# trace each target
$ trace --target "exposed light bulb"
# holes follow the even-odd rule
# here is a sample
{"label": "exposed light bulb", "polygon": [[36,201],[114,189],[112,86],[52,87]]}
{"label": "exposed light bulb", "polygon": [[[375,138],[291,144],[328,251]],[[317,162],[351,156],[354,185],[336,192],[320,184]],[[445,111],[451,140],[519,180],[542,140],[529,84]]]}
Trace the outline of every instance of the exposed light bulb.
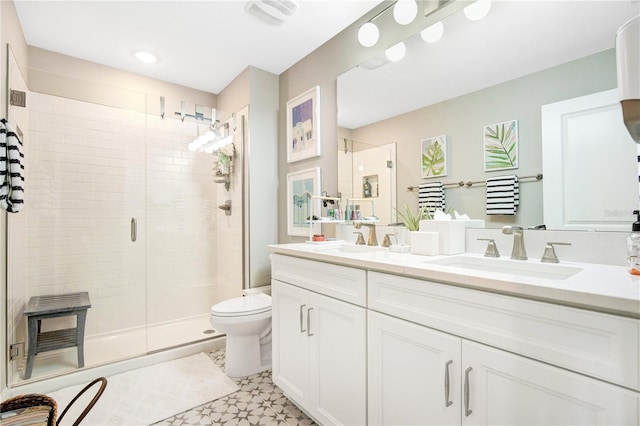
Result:
{"label": "exposed light bulb", "polygon": [[444,28],[443,23],[440,21],[436,23],[421,31],[420,35],[421,35],[422,40],[428,43],[435,43],[440,40],[444,32]]}
{"label": "exposed light bulb", "polygon": [[397,62],[401,60],[405,56],[406,52],[406,46],[403,41],[389,48],[385,51],[385,55],[389,60],[393,62]]}
{"label": "exposed light bulb", "polygon": [[368,22],[361,26],[358,32],[358,40],[360,44],[364,47],[369,47],[374,46],[377,42],[379,38],[379,29],[373,22]]}
{"label": "exposed light bulb", "polygon": [[393,15],[396,22],[401,25],[405,25],[410,24],[414,20],[417,15],[418,8],[417,4],[415,0],[398,0],[393,9]]}
{"label": "exposed light bulb", "polygon": [[469,20],[476,21],[480,20],[487,16],[491,8],[491,0],[478,0],[464,8],[464,14]]}

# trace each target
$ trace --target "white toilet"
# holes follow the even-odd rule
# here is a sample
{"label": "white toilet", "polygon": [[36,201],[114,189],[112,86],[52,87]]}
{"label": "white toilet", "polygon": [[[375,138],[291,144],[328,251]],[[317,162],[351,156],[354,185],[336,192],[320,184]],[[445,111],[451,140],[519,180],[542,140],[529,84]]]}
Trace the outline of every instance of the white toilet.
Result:
{"label": "white toilet", "polygon": [[213,305],[210,312],[210,321],[213,328],[226,334],[225,373],[231,377],[242,377],[254,374],[271,368],[271,318],[272,306],[271,297],[266,294],[261,293],[252,295],[230,299]]}

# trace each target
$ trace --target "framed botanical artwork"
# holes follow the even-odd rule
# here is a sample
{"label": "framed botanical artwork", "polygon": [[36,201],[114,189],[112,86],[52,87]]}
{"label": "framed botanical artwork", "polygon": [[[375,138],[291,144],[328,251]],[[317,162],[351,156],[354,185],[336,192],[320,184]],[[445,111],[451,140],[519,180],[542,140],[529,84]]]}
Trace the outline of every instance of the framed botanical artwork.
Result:
{"label": "framed botanical artwork", "polygon": [[426,139],[421,141],[422,178],[442,177],[447,175],[447,165],[448,161],[447,156],[447,135],[442,135],[434,138]]}
{"label": "framed botanical artwork", "polygon": [[513,120],[500,123],[484,126],[483,134],[484,150],[484,171],[488,171],[512,169],[518,168],[518,162],[519,158],[518,151],[518,143],[519,139],[518,132],[518,120]]}
{"label": "framed botanical artwork", "polygon": [[310,229],[309,219],[311,215],[320,216],[320,200],[312,200],[312,196],[321,194],[320,179],[321,172],[319,167],[313,168],[287,174],[287,231],[288,235],[297,236],[308,236]]}
{"label": "framed botanical artwork", "polygon": [[286,121],[287,155],[287,163],[291,163],[297,161],[321,155],[320,134],[320,114],[319,110],[320,102],[320,91],[319,86],[315,86],[287,102]]}

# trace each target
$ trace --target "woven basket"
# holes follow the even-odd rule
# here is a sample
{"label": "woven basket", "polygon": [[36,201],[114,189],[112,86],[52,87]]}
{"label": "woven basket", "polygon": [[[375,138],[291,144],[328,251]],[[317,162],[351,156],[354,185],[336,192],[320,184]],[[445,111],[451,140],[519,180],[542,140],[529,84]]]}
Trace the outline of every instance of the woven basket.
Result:
{"label": "woven basket", "polygon": [[57,412],[57,404],[55,400],[47,395],[37,394],[26,394],[24,395],[19,395],[8,399],[0,403],[0,411],[2,413],[30,407],[43,406],[48,406],[50,409],[47,422],[47,426],[53,426],[56,424]]}

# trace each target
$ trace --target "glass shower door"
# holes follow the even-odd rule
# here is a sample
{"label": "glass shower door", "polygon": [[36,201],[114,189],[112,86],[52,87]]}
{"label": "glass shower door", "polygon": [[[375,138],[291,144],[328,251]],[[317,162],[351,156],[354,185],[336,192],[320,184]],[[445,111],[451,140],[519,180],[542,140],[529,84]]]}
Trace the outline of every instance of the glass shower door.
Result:
{"label": "glass shower door", "polygon": [[[26,202],[23,210],[8,220],[8,269],[16,272],[8,280],[9,317],[12,323],[10,340],[18,349],[19,355],[10,367],[10,384],[23,382],[28,341],[28,328],[24,312],[29,300],[35,296],[61,296],[87,292],[92,306],[88,309],[84,337],[84,366],[95,366],[147,353],[146,342],[146,269],[144,224],[146,207],[145,176],[145,134],[146,118],[144,112],[105,106],[39,93],[29,93],[29,132],[25,136],[25,154],[27,167]],[[54,345],[36,355],[30,380],[35,380],[77,370],[78,366],[77,349]],[[47,332],[76,328],[76,319],[70,315],[43,320],[37,334],[44,339]],[[24,242],[24,247],[11,244],[18,241]]]}

